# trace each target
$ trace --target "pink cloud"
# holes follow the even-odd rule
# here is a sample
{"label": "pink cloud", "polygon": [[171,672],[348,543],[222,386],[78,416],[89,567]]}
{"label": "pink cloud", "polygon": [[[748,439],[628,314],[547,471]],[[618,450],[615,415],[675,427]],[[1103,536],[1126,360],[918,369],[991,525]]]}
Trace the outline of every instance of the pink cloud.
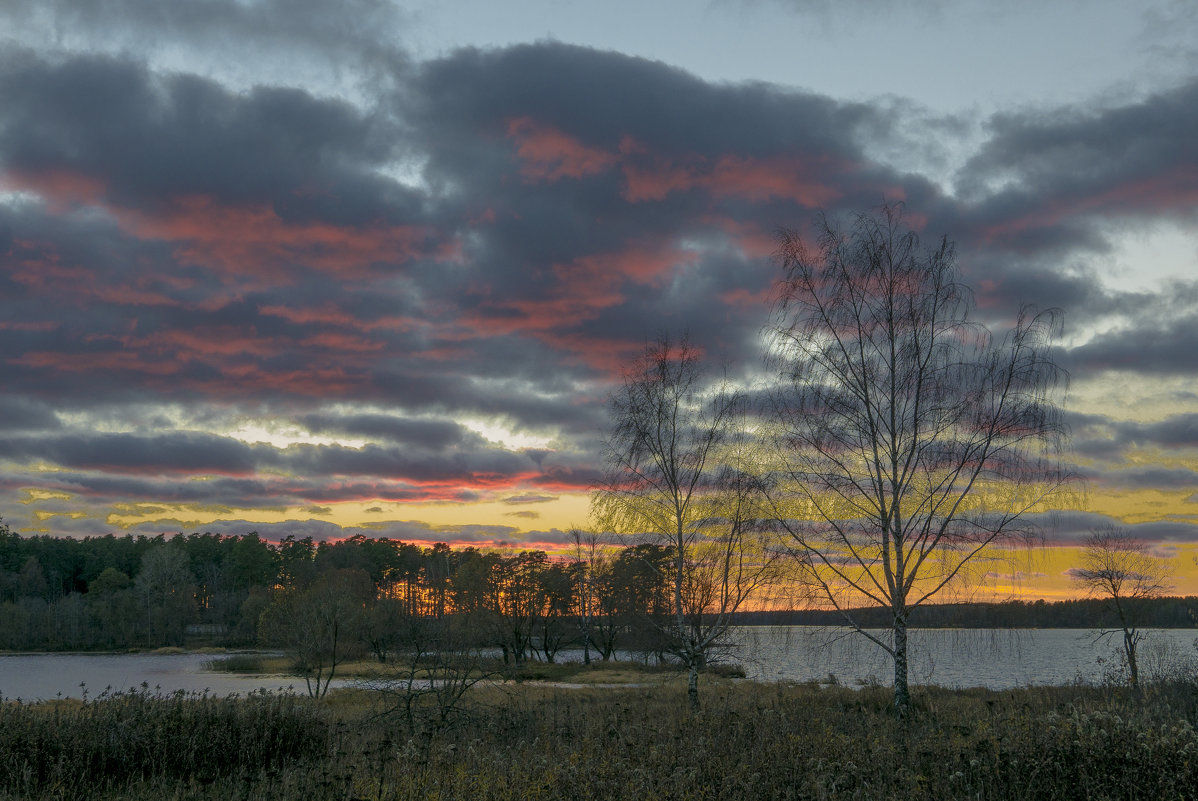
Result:
{"label": "pink cloud", "polygon": [[682,265],[693,263],[698,255],[689,250],[645,244],[632,246],[622,251],[584,256],[553,267],[555,282],[542,297],[509,299],[484,303],[481,313],[465,323],[468,331],[484,330],[491,333],[534,332],[553,332],[548,342],[560,341],[557,330],[572,327],[582,320],[594,319],[605,309],[625,301],[624,286],[626,282],[646,286],[660,286]]}
{"label": "pink cloud", "polygon": [[1198,168],[1183,168],[1112,186],[1104,191],[1080,197],[1046,201],[1028,213],[988,227],[983,233],[983,241],[990,243],[998,242],[1004,237],[1058,225],[1065,219],[1087,213],[1142,214],[1159,214],[1198,208]]}
{"label": "pink cloud", "polygon": [[626,182],[624,197],[631,202],[660,201],[673,192],[699,189],[716,198],[737,197],[756,202],[774,199],[788,199],[810,208],[829,205],[841,196],[841,192],[817,177],[829,167],[821,160],[779,157],[767,159],[755,159],[731,155],[725,155],[714,159],[691,157],[681,159],[655,158],[647,165],[640,163],[627,163],[622,167]]}
{"label": "pink cloud", "polygon": [[27,171],[12,171],[0,176],[0,189],[33,193],[43,198],[52,213],[61,214],[81,205],[96,205],[101,203],[106,191],[104,183],[98,179],[79,172],[62,169],[54,169],[39,172]]}
{"label": "pink cloud", "polygon": [[541,181],[554,182],[562,178],[572,178],[577,179],[604,171],[614,165],[618,159],[615,155],[599,149],[586,146],[577,139],[551,126],[539,123],[528,117],[520,117],[509,120],[507,134],[517,145],[517,156],[522,160],[521,173],[528,182]]}
{"label": "pink cloud", "polygon": [[208,197],[193,196],[182,198],[152,214],[133,210],[120,210],[117,216],[124,230],[140,238],[175,242],[177,258],[236,274],[253,273],[276,282],[290,283],[289,275],[295,263],[352,277],[368,274],[372,265],[380,261],[404,261],[424,255],[445,260],[455,258],[454,243],[433,244],[433,232],[421,226],[391,225],[352,227],[319,222],[295,222],[283,220],[273,209],[265,206],[225,206]]}

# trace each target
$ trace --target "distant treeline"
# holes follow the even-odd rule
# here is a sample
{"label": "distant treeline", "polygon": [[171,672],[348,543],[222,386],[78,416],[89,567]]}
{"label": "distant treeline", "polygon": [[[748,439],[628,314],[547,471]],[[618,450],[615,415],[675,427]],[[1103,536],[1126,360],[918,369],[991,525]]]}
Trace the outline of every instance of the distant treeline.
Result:
{"label": "distant treeline", "polygon": [[[662,617],[669,608],[668,551],[653,544],[553,559],[541,551],[497,552],[356,536],[333,543],[289,537],[274,544],[254,534],[240,536],[200,533],[173,536],[23,537],[0,524],[0,650],[74,650],[150,648],[200,642],[231,646],[265,646],[300,651],[319,624],[338,632],[340,653],[373,653],[379,660],[410,646],[427,621],[453,621],[455,632],[477,646],[496,648],[518,664],[533,655],[551,662],[559,649],[587,644],[601,659],[617,651],[661,651]],[[914,610],[910,624],[919,627],[1101,627],[1112,620],[1102,600],[934,604]],[[1152,627],[1198,627],[1198,597],[1134,601],[1131,610],[1140,626]],[[843,619],[833,610],[740,613],[741,624],[842,625]],[[884,609],[866,609],[855,613],[864,626],[889,626]]]}
{"label": "distant treeline", "polygon": [[412,642],[414,621],[454,620],[454,630],[478,646],[497,648],[517,663],[534,654],[551,661],[559,649],[579,643],[582,630],[589,631],[588,645],[603,659],[618,649],[652,648],[646,637],[668,606],[664,548],[648,545],[572,559],[551,559],[543,551],[497,552],[435,544],[431,547],[359,536],[331,543],[289,537],[275,544],[256,535],[228,536],[211,533],[150,537],[113,535],[75,539],[19,535],[0,523],[0,650],[48,650],[154,648],[204,640],[218,645],[283,647],[298,652],[317,627],[331,626],[342,654],[372,652],[380,659]]}
{"label": "distant treeline", "polygon": [[[918,628],[1100,628],[1113,624],[1109,600],[1087,598],[1049,602],[1042,600],[932,604],[918,607],[910,614],[910,626]],[[1123,600],[1130,617],[1142,628],[1198,628],[1198,596],[1186,596]],[[843,626],[846,619],[836,610],[807,609],[742,613],[737,619],[741,625],[788,625]],[[865,627],[885,628],[892,624],[885,609],[878,608],[852,609],[852,617]]]}

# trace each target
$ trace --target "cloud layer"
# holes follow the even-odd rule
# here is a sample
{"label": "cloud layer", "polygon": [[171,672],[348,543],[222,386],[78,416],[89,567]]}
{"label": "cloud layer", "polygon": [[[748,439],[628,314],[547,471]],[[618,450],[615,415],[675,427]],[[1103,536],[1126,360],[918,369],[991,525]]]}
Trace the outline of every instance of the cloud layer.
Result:
{"label": "cloud layer", "polygon": [[[712,362],[747,380],[760,371],[759,337],[776,271],[771,256],[778,227],[805,227],[818,209],[836,216],[903,199],[926,235],[953,237],[985,320],[1004,325],[1024,301],[1064,308],[1070,337],[1060,352],[1079,392],[1112,371],[1174,399],[1154,421],[1127,420],[1100,409],[1076,416],[1078,456],[1095,486],[1198,493],[1193,381],[1198,372],[1198,281],[1193,274],[1127,291],[1104,281],[1113,249],[1136,225],[1194,229],[1198,207],[1198,81],[1116,104],[1003,112],[984,121],[985,137],[953,178],[954,188],[880,158],[925,131],[925,149],[960,147],[951,119],[919,119],[898,103],[851,102],[763,83],[713,84],[659,62],[551,42],[488,50],[463,49],[420,62],[364,24],[330,26],[323,4],[204,2],[203,24],[181,17],[183,6],[129,2],[115,18],[88,2],[53,11],[64,26],[91,24],[112,43],[151,32],[184,48],[197,67],[71,42],[56,48],[4,44],[0,67],[0,364],[0,513],[23,532],[106,533],[137,509],[139,529],[187,527],[181,510],[240,527],[248,510],[271,509],[324,537],[348,530],[325,514],[336,504],[527,500],[485,537],[536,539],[536,501],[584,491],[594,479],[606,397],[623,364],[659,333],[687,331]],[[197,53],[216,41],[260,44],[261,73],[243,84],[203,63]],[[284,54],[310,53],[345,70],[323,84],[288,79]],[[484,536],[411,522],[388,507],[395,536]],[[357,20],[403,24],[387,5],[363,1]],[[1193,500],[1161,516],[1194,525]],[[36,26],[37,9],[13,7],[8,16]]]}

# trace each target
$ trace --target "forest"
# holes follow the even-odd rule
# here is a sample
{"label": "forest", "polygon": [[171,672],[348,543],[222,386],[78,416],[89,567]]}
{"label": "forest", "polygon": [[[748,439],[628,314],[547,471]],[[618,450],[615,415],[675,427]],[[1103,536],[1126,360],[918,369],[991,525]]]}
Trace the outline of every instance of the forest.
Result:
{"label": "forest", "polygon": [[650,543],[605,554],[595,550],[575,558],[552,558],[543,551],[486,551],[471,547],[454,549],[442,543],[429,546],[358,536],[331,543],[288,537],[275,544],[252,534],[243,536],[197,533],[170,537],[108,536],[73,539],[38,536],[26,537],[0,527],[0,648],[11,650],[71,650],[153,648],[201,642],[214,645],[286,647],[321,619],[337,625],[344,656],[372,654],[382,661],[410,635],[412,622],[455,620],[457,630],[474,645],[500,648],[506,660],[518,665],[532,657],[552,662],[559,649],[577,643],[585,606],[589,646],[599,658],[608,659],[617,650],[649,648],[647,622],[664,613],[667,604],[662,565],[667,551]]}
{"label": "forest", "polygon": [[[563,647],[582,647],[583,631],[597,659],[608,659],[617,651],[658,652],[661,627],[652,622],[669,611],[668,549],[650,543],[627,548],[592,548],[553,557],[542,551],[489,551],[471,547],[430,546],[359,536],[329,543],[290,537],[276,543],[258,537],[199,533],[152,537],[111,535],[78,539],[20,535],[0,523],[0,648],[8,650],[103,650],[208,644],[235,647],[288,647],[288,620],[312,624],[316,607],[339,618],[343,652],[383,660],[406,644],[413,622],[455,620],[473,645],[497,648],[515,665],[529,658],[552,662]],[[912,614],[913,627],[1100,627],[1109,623],[1107,606],[1100,598],[1056,602],[1011,600],[997,603],[951,603],[924,605]],[[1198,626],[1198,597],[1136,599],[1136,617],[1146,627]],[[844,619],[832,609],[775,609],[736,614],[736,624],[842,625]],[[863,625],[886,626],[885,609],[863,609],[856,612]]]}

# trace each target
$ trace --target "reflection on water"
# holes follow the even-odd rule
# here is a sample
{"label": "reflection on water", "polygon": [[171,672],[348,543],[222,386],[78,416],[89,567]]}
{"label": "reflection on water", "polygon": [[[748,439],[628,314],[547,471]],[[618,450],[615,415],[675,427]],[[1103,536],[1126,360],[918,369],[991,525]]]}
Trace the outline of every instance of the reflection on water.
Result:
{"label": "reflection on water", "polygon": [[[911,683],[959,687],[982,686],[1000,690],[1035,684],[1099,683],[1112,663],[1116,642],[1095,642],[1096,631],[1080,630],[931,629],[911,631]],[[258,689],[305,691],[302,679],[282,676],[247,676],[203,671],[203,663],[214,658],[212,654],[0,654],[0,698],[34,700],[61,697],[94,697],[107,689],[114,691],[145,688],[168,693],[180,690],[221,695],[244,694]],[[892,662],[884,651],[860,635],[841,628],[764,626],[735,629],[732,635],[739,647],[728,658],[743,665],[748,678],[766,681],[825,681],[831,676],[843,684],[892,683]],[[1159,630],[1150,632],[1141,648],[1141,670],[1147,675],[1185,662],[1192,666],[1198,658],[1194,645],[1198,630]],[[564,659],[582,659],[580,651],[560,655]]]}

